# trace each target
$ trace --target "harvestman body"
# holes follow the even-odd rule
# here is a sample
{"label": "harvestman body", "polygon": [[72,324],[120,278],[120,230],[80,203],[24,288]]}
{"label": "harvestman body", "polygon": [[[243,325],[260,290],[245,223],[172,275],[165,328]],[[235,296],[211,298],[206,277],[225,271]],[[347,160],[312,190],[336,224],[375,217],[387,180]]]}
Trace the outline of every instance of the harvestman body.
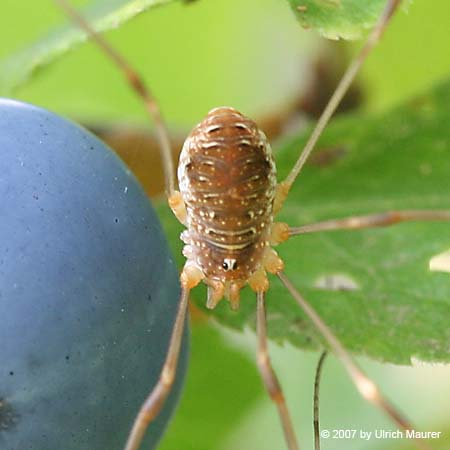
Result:
{"label": "harvestman body", "polygon": [[254,291],[267,291],[268,283],[265,271],[276,273],[284,266],[270,245],[270,241],[274,239],[273,208],[276,189],[276,170],[270,144],[255,123],[232,108],[222,107],[212,110],[202,122],[196,126],[186,140],[181,153],[178,170],[179,185],[182,201],[174,205],[176,215],[187,228],[181,237],[185,245],[183,253],[187,260],[183,276],[185,280],[203,279],[208,286],[207,307],[214,308],[225,295],[233,309],[239,309],[239,291],[247,282]]}
{"label": "harvestman body", "polygon": [[[328,347],[340,359],[362,396],[377,406],[402,429],[412,429],[411,425],[381,394],[377,386],[364,374],[328,327],[283,273],[284,264],[272,247],[298,234],[341,229],[357,229],[389,225],[404,221],[419,220],[450,220],[450,211],[393,211],[365,216],[358,216],[295,227],[273,221],[274,217],[281,208],[292,185],[325,127],[370,51],[378,41],[401,0],[388,0],[379,20],[364,46],[347,70],[321,116],[311,136],[296,163],[286,179],[277,185],[275,164],[269,143],[255,123],[232,108],[224,107],[213,109],[202,122],[195,127],[183,145],[178,169],[179,191],[175,190],[174,173],[167,130],[156,102],[140,77],[116,51],[100,36],[63,0],[57,0],[60,5],[118,66],[131,86],[144,101],[149,114],[155,123],[163,162],[169,204],[176,216],[186,228],[181,237],[185,245],[183,253],[187,260],[180,276],[182,290],[180,302],[165,363],[159,381],[143,404],[136,418],[124,450],[138,450],[148,426],[160,411],[174,381],[186,314],[190,290],[202,281],[208,285],[207,307],[214,308],[224,296],[234,310],[239,308],[239,292],[247,283],[257,295],[257,328],[258,342],[257,361],[265,386],[278,409],[288,449],[295,450],[299,448],[283,393],[271,365],[267,347],[265,307],[265,294],[269,288],[267,272],[276,274],[322,335]],[[315,413],[315,448],[319,448],[317,407]],[[416,440],[417,448],[430,449],[425,441]],[[318,368],[316,386],[323,361],[322,355]]]}

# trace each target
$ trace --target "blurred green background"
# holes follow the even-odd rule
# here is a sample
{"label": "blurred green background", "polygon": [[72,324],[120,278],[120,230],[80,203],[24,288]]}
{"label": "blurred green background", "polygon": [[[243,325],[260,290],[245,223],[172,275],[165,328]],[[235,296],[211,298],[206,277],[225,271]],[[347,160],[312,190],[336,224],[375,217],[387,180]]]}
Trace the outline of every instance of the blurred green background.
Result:
{"label": "blurred green background", "polygon": [[[185,133],[212,107],[224,104],[231,105],[256,118],[267,117],[284,108],[294,98],[301,95],[313,76],[312,63],[327,45],[339,59],[347,60],[358,44],[326,43],[312,31],[301,30],[285,0],[199,0],[188,5],[178,2],[152,10],[108,34],[109,39],[142,72],[156,94],[172,129]],[[193,320],[193,337],[190,369],[183,399],[161,445],[162,450],[266,450],[285,447],[275,409],[265,395],[254,364],[255,336],[249,331],[242,335],[218,327],[202,318]],[[419,92],[450,73],[450,57],[448,53],[450,5],[446,0],[416,0],[408,10],[395,18],[382,43],[370,58],[361,75],[360,82],[365,100],[360,108],[383,111]],[[97,49],[89,44],[80,47],[43,71],[15,93],[15,97],[87,123],[119,123],[147,125],[142,106],[127,89],[118,73]],[[391,398],[422,430],[446,431],[447,438],[436,442],[436,448],[450,448],[450,367],[440,366],[393,367],[361,359],[361,364]],[[329,429],[343,428],[370,430],[395,428],[377,411],[360,398],[337,362],[330,358],[326,363],[322,393],[322,427]],[[283,385],[303,448],[312,448],[312,386],[317,354],[302,352],[287,345],[281,347],[271,345],[273,361]],[[3,0],[1,8],[0,59],[11,54],[41,36],[52,26],[65,19],[50,0],[24,1]],[[406,449],[405,442],[385,441],[334,440],[323,444],[324,449],[366,450]],[[89,2],[73,2],[81,6]]]}

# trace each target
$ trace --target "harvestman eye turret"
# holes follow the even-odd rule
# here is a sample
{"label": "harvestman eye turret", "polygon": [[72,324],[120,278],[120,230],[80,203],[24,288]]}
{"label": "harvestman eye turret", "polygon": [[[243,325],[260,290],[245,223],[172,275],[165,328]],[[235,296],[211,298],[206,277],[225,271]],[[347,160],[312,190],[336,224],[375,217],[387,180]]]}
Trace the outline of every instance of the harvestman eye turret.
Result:
{"label": "harvestman eye turret", "polygon": [[[175,189],[175,182],[168,133],[157,103],[141,78],[115,50],[100,36],[63,0],[58,0],[59,4],[67,13],[115,63],[138,96],[143,99],[148,112],[156,127],[164,169],[166,190],[169,204],[176,217],[186,228],[181,237],[185,245],[183,251],[186,261],[181,273],[181,298],[166,359],[159,381],[143,404],[135,420],[124,450],[137,450],[148,426],[160,411],[174,381],[186,314],[190,290],[203,281],[208,287],[207,307],[212,309],[225,297],[233,309],[239,309],[239,292],[246,284],[256,293],[257,325],[257,362],[263,381],[278,410],[288,450],[299,449],[289,412],[279,383],[271,365],[267,344],[265,297],[270,285],[267,272],[277,276],[323,336],[330,350],[341,360],[361,395],[378,407],[401,429],[412,429],[412,425],[381,394],[374,382],[367,377],[312,307],[297,290],[284,272],[284,264],[273,247],[296,235],[330,230],[357,229],[389,225],[405,221],[430,220],[450,220],[450,211],[392,211],[371,215],[332,220],[296,227],[274,221],[275,216],[281,209],[293,184],[314,147],[320,135],[348,89],[367,56],[379,40],[401,0],[389,0],[367,41],[347,70],[322,114],[306,145],[285,181],[277,183],[275,162],[267,139],[254,122],[231,107],[219,107],[210,111],[204,120],[194,128],[184,143],[178,168],[179,191]],[[429,449],[425,441],[415,440],[417,448]],[[316,432],[316,448],[321,447]]]}

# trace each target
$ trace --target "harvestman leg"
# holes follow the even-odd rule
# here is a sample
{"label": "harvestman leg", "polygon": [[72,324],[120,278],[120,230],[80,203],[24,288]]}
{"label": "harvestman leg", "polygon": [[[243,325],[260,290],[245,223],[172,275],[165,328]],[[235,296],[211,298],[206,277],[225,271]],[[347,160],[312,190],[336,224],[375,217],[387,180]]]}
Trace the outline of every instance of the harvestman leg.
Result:
{"label": "harvestman leg", "polygon": [[142,405],[140,410],[135,420],[124,450],[137,450],[142,442],[145,433],[149,425],[159,413],[172,387],[176,373],[179,354],[183,335],[184,325],[186,321],[187,309],[190,289],[184,287],[182,290],[178,310],[173,328],[165,362],[158,382]]}
{"label": "harvestman leg", "polygon": [[167,129],[164,119],[157,102],[150,90],[141,77],[121,54],[112,47],[102,36],[95,32],[86,20],[65,0],[54,0],[60,7],[92,40],[114,63],[123,75],[126,81],[139,98],[143,100],[148,114],[155,126],[163,165],[166,193],[170,201],[171,197],[178,197],[175,187],[174,168],[171,152],[169,135]]}
{"label": "harvestman leg", "polygon": [[275,201],[274,208],[275,214],[279,211],[287,197],[289,191],[315,146],[319,138],[347,91],[367,57],[371,51],[379,41],[387,26],[391,18],[401,2],[401,0],[388,0],[384,9],[377,23],[372,31],[369,35],[365,44],[347,69],[316,124],[314,129],[299,157],[285,180],[280,183],[277,188],[277,195]]}
{"label": "harvestman leg", "polygon": [[381,213],[359,216],[354,216],[338,219],[334,219],[296,227],[290,227],[288,232],[289,236],[293,236],[301,234],[312,233],[324,231],[339,230],[352,230],[376,227],[383,227],[409,221],[450,221],[450,211],[428,210],[405,210],[403,211],[389,211]]}
{"label": "harvestman leg", "polygon": [[277,406],[285,437],[289,450],[299,450],[299,448],[288,409],[286,403],[280,384],[272,367],[268,350],[265,305],[265,296],[264,292],[257,292],[257,336],[258,340],[257,355],[257,365],[266,388],[271,398]]}
{"label": "harvestman leg", "polygon": [[[314,309],[303,297],[294,286],[287,276],[282,272],[278,272],[278,277],[321,334],[335,355],[343,364],[356,387],[362,396],[364,398],[376,406],[391,418],[398,426],[404,430],[415,429],[403,416],[381,393],[379,389],[373,381],[367,377],[360,367],[358,366],[347,351]],[[418,448],[425,450],[430,450],[428,443],[416,438],[415,443]]]}
{"label": "harvestman leg", "polygon": [[[289,227],[285,224],[281,223],[276,224],[274,239],[275,243],[279,243],[287,239],[292,236],[303,234],[337,230],[353,230],[394,225],[402,222],[413,221],[450,221],[450,211],[428,210],[412,210],[398,211],[394,210],[381,213],[359,216],[353,216],[337,219],[328,220],[296,227]],[[320,357],[317,368],[314,386],[314,440],[315,450],[320,450],[319,406],[319,385],[321,372],[326,353],[325,351]]]}
{"label": "harvestman leg", "polygon": [[186,263],[180,276],[181,284],[181,295],[178,310],[174,324],[165,362],[161,371],[160,377],[158,382],[142,405],[135,419],[124,450],[137,450],[140,446],[146,431],[151,422],[156,418],[163,406],[167,397],[170,392],[176,375],[178,359],[186,320],[189,297],[190,290],[198,284],[204,275],[197,269]]}
{"label": "harvestman leg", "polygon": [[[99,47],[116,65],[136,95],[142,99],[149,115],[155,125],[164,172],[165,188],[169,203],[177,218],[184,224],[185,218],[185,208],[179,192],[175,190],[174,168],[170,146],[169,136],[166,125],[158,105],[150,90],[145,84],[142,78],[131,66],[120,53],[115,50],[104,38],[94,31],[84,18],[77,13],[65,0],[54,0],[74,22],[80,26]],[[190,289],[200,282],[202,274],[185,264],[181,277],[182,290],[178,310],[173,329],[165,362],[158,382],[143,404],[135,420],[124,450],[137,450],[149,425],[160,412],[171,389],[175,377],[186,317]]]}
{"label": "harvestman leg", "polygon": [[[354,230],[368,228],[388,226],[407,221],[450,221],[450,211],[414,210],[408,211],[390,211],[382,213],[360,216],[354,216],[338,219],[324,221],[297,227],[290,227],[288,230],[288,236],[326,231],[339,230]],[[315,450],[320,450],[319,404],[319,389],[320,377],[326,353],[325,351],[320,357],[317,368],[314,386],[314,438]],[[380,395],[376,393],[372,402],[378,405],[390,415],[395,420],[397,424],[402,426],[407,424],[401,424],[391,414],[375,396]],[[356,371],[347,365],[343,359],[344,364],[349,372],[353,372],[354,376],[352,378],[358,387],[357,378],[361,375]],[[299,303],[303,307],[302,303],[296,298]],[[285,227],[280,229],[285,231]]]}
{"label": "harvestman leg", "polygon": [[[371,50],[375,47],[385,30],[391,18],[402,0],[387,0],[386,5],[378,21],[361,50],[347,69],[319,119],[303,150],[286,179],[278,185],[274,206],[274,212],[277,213],[281,208],[288,195],[289,191],[315,146],[320,136]],[[377,387],[354,362],[349,354],[316,312],[301,295],[282,271],[279,271],[278,276],[282,282],[325,339],[335,355],[341,360],[361,395],[383,411],[399,426],[404,429],[412,428],[408,421],[381,395]],[[274,243],[278,243],[292,235],[328,229],[347,229],[386,225],[403,220],[435,220],[437,215],[439,220],[448,220],[448,215],[443,219],[439,212],[410,211],[408,212],[393,212],[381,215],[364,216],[324,222],[303,227],[287,229],[283,224],[278,225],[277,236],[274,236]],[[420,448],[429,449],[428,444],[418,439],[415,444]]]}
{"label": "harvestman leg", "polygon": [[314,439],[314,446],[315,450],[320,450],[320,422],[319,424],[320,417],[319,413],[320,385],[320,379],[323,366],[325,360],[328,353],[327,351],[323,351],[319,359],[316,369],[316,373],[314,383],[313,411],[313,417]]}

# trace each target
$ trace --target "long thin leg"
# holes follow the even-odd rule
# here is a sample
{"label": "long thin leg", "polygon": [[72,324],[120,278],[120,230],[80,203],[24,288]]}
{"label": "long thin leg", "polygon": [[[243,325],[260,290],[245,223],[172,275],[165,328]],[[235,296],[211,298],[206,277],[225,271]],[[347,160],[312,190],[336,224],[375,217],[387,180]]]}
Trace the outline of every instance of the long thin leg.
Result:
{"label": "long thin leg", "polygon": [[143,100],[147,111],[155,126],[160,149],[164,172],[166,194],[170,197],[175,192],[174,171],[169,136],[165,122],[157,102],[150,90],[146,85],[142,78],[125,59],[122,55],[109,44],[102,36],[95,32],[86,20],[65,0],[54,0],[65,12],[97,45],[115,64],[122,73],[124,77],[137,96]]}
{"label": "long thin leg", "polygon": [[[379,408],[386,414],[401,428],[405,430],[410,430],[414,428],[393,405],[384,398],[375,383],[365,375],[365,374],[353,360],[350,355],[312,307],[301,295],[283,272],[279,272],[278,276],[281,281],[288,290],[322,335],[335,355],[343,364],[361,395],[370,402]],[[417,447],[423,450],[431,450],[426,442],[417,438],[415,441]]]}
{"label": "long thin leg", "polygon": [[338,219],[329,220],[301,226],[289,228],[289,236],[293,236],[301,234],[312,233],[323,231],[340,230],[350,230],[393,225],[398,223],[410,221],[450,221],[450,211],[428,210],[410,210],[400,211],[394,210],[375,214],[360,216],[354,216]]}
{"label": "long thin leg", "polygon": [[135,420],[124,450],[137,450],[141,443],[149,425],[159,413],[164,404],[174,382],[179,354],[182,340],[190,290],[184,287],[182,290],[177,314],[174,325],[166,358],[159,380],[143,404]]}
{"label": "long thin leg", "polygon": [[314,384],[313,414],[314,440],[314,444],[315,450],[320,450],[320,425],[319,418],[320,420],[319,409],[320,385],[321,373],[325,359],[327,355],[327,351],[323,351],[319,359],[316,369]]}
{"label": "long thin leg", "polygon": [[283,182],[279,184],[280,197],[285,199],[291,186],[295,180],[316,144],[325,127],[343,98],[369,53],[375,46],[380,39],[388,24],[390,19],[402,0],[388,0],[386,5],[377,23],[367,39],[365,44],[348,68],[342,78],[319,119],[312,133],[303,150],[291,171]]}
{"label": "long thin leg", "polygon": [[287,445],[289,450],[299,450],[299,448],[290,416],[282,390],[276,375],[272,367],[268,351],[264,292],[257,292],[257,334],[258,338],[257,359],[257,364],[264,383],[270,396],[277,406]]}

